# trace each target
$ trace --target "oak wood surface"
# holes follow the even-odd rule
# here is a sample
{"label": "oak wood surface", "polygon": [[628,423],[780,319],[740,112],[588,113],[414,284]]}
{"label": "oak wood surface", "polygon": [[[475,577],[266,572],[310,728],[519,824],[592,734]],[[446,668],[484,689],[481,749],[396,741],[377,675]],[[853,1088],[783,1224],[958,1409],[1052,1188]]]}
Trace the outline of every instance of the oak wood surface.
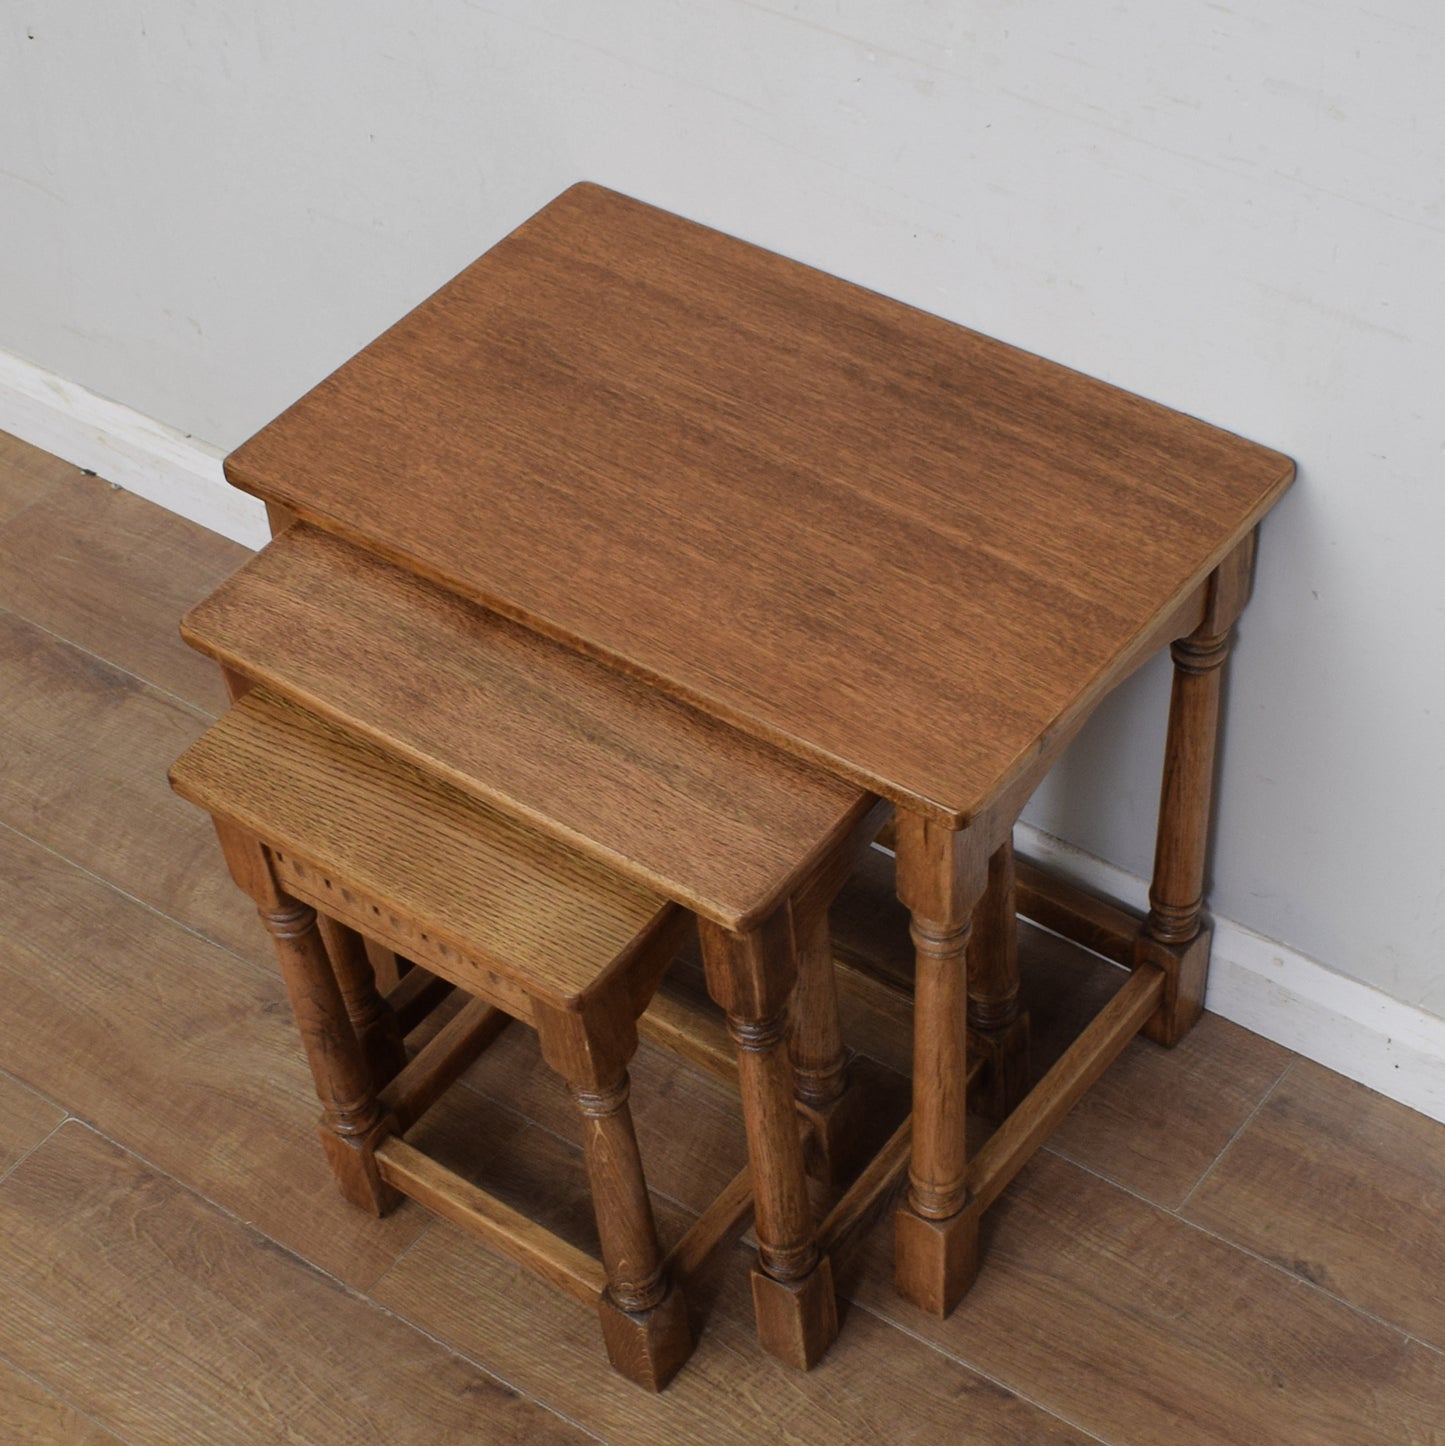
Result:
{"label": "oak wood surface", "polygon": [[418,1443],[475,1441],[481,1420],[491,1441],[559,1442],[584,1439],[580,1432],[293,1257],[258,1247],[256,1232],[77,1123],[71,1123],[0,1187],[0,1295],[0,1352],[129,1442],[266,1442],[279,1438],[322,1444],[366,1438]]}
{"label": "oak wood surface", "polygon": [[1311,1062],[1297,1058],[1185,1205],[1186,1217],[1301,1277],[1396,1323],[1436,1348],[1445,1349],[1445,1145],[1439,1124]]}
{"label": "oak wood surface", "polygon": [[383,1108],[394,1117],[398,1131],[403,1134],[466,1070],[511,1021],[508,1015],[474,997],[467,1001],[380,1093]]}
{"label": "oak wood surface", "polygon": [[1281,455],[1067,369],[602,188],[571,187],[229,457],[230,481],[545,632],[569,641],[895,800],[960,822],[979,811],[1126,668],[1154,622],[1194,590],[1288,485],[1294,467]]}
{"label": "oak wood surface", "polygon": [[248,549],[217,534],[197,530],[194,525],[96,477],[75,473],[73,480],[56,489],[0,530],[0,604],[125,667],[128,671],[214,714],[224,709],[226,698],[215,671],[182,644],[173,631],[175,618],[212,589],[249,555]]}
{"label": "oak wood surface", "polygon": [[246,696],[171,767],[172,783],[186,798],[260,836],[280,854],[292,853],[349,886],[381,900],[521,989],[566,1007],[597,985],[601,973],[653,931],[664,902],[545,840],[480,803],[257,688]]}
{"label": "oak wood surface", "polygon": [[187,615],[181,629],[189,642],[228,666],[598,860],[727,927],[741,928],[766,915],[846,832],[871,800],[857,789],[331,536],[299,524],[281,536]]}

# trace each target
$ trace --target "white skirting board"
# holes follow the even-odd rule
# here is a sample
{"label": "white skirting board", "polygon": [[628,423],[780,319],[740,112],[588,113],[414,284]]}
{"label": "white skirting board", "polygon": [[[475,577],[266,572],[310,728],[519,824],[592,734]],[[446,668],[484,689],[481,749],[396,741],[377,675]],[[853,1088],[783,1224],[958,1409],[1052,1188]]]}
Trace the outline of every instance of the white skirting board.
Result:
{"label": "white skirting board", "polygon": [[[1334,971],[1283,944],[1215,914],[1206,1008],[1439,1121],[1445,1122],[1445,1021]],[[1148,881],[1071,846],[1025,823],[1015,830],[1018,849],[1075,883],[1142,913],[1147,907]]]}
{"label": "white skirting board", "polygon": [[6,352],[0,351],[0,429],[225,536],[254,548],[263,545],[269,536],[262,504],[230,487],[222,477],[222,451]]}
{"label": "white skirting board", "polygon": [[[1216,915],[1208,1009],[1436,1119],[1445,1121],[1445,1021],[1343,976],[1293,950]],[[269,537],[262,505],[224,483],[219,450],[9,354],[0,351],[0,428],[206,527],[255,548]],[[1071,847],[1026,824],[1019,825],[1019,845],[1025,852],[1084,886],[1140,911],[1146,906],[1147,881]]]}

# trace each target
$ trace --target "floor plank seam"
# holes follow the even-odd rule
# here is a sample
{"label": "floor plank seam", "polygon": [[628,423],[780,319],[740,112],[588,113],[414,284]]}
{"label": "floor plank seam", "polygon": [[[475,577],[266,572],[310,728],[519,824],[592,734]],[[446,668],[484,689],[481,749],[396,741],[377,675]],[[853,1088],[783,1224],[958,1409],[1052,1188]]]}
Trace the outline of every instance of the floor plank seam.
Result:
{"label": "floor plank seam", "polygon": [[0,613],[11,617],[136,683],[143,688],[181,706],[196,715],[201,723],[214,722],[218,716],[185,698],[79,643],[16,609],[0,604]]}
{"label": "floor plank seam", "polygon": [[52,1136],[67,1123],[76,1123],[235,1224],[246,1230],[303,1267],[325,1278],[351,1298],[388,1317],[436,1345],[448,1355],[471,1366],[519,1398],[532,1401],[595,1440],[603,1440],[596,1434],[502,1376],[485,1364],[421,1327],[397,1311],[375,1299],[364,1290],[338,1276],[272,1236],[259,1226],[88,1121],[71,1115],[51,1132]]}
{"label": "floor plank seam", "polygon": [[17,1086],[34,1095],[53,1107],[65,1113],[69,1113],[63,1102],[46,1093],[45,1091],[16,1074],[7,1066],[0,1066],[0,1080],[9,1080]]}
{"label": "floor plank seam", "polygon": [[1183,1218],[1182,1212],[1187,1208],[1191,1201],[1223,1161],[1225,1157],[1274,1095],[1279,1086],[1298,1061],[1298,1056],[1291,1056],[1285,1063],[1279,1074],[1263,1093],[1255,1106],[1210,1163],[1180,1203],[1175,1212]]}
{"label": "floor plank seam", "polygon": [[17,1375],[28,1381],[80,1418],[124,1446],[134,1446],[133,1439],[122,1434],[120,1430],[97,1419],[93,1415],[77,1406],[68,1398],[29,1371],[23,1368],[7,1355],[0,1351],[0,1362]]}
{"label": "floor plank seam", "polygon": [[[131,893],[119,884],[41,840],[34,837],[8,818],[0,816],[0,828],[65,864],[122,898],[229,956],[265,978],[280,981],[277,971],[270,969],[146,900]],[[258,921],[258,941],[262,938]]]}
{"label": "floor plank seam", "polygon": [[26,1161],[39,1150],[66,1124],[77,1118],[67,1110],[65,1118],[56,1123],[42,1138],[26,1150],[6,1169],[0,1172],[0,1187],[4,1184]]}
{"label": "floor plank seam", "polygon": [[1299,1287],[1334,1302],[1364,1320],[1385,1328],[1405,1342],[1413,1342],[1445,1359],[1445,1347],[1438,1347],[1417,1337],[1403,1326],[1384,1317],[1318,1284],[1270,1257],[1219,1234],[1212,1229],[1180,1216],[1181,1221],[1208,1238],[1233,1249],[1274,1271]]}
{"label": "floor plank seam", "polygon": [[[1217,1232],[1182,1214],[1183,1206],[1172,1209],[1110,1178],[1099,1171],[1046,1146],[1052,1153],[1100,1181],[1129,1195],[1148,1207],[1175,1218],[1180,1224],[1201,1235],[1268,1268],[1294,1284],[1346,1308],[1355,1315],[1387,1329],[1402,1339],[1417,1339],[1406,1328],[1320,1285],[1279,1262]],[[1445,1347],[1436,1347],[1421,1339],[1418,1343],[1445,1358]]]}
{"label": "floor plank seam", "polygon": [[1040,1411],[1045,1415],[1105,1446],[1128,1446],[1128,1444],[1103,1436],[1063,1414],[1058,1409],[1047,1404],[961,1354],[923,1336],[902,1322],[845,1294],[851,1309],[856,1309],[948,1360]]}

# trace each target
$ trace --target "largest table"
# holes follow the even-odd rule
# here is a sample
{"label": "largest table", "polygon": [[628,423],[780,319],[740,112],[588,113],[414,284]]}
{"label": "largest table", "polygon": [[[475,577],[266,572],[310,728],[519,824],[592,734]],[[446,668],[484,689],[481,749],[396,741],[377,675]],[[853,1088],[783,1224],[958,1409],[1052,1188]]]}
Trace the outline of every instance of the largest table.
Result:
{"label": "largest table", "polygon": [[[1248,596],[1255,526],[1292,480],[1289,458],[1184,415],[795,262],[590,184],[568,190],[333,374],[227,460],[232,483],[893,801],[900,897],[911,913],[916,950],[914,1100],[909,1188],[897,1216],[897,1277],[903,1292],[933,1311],[949,1310],[975,1272],[978,1214],[1114,1046],[1141,1023],[1171,1043],[1198,1013],[1209,944],[1201,902],[1220,676],[1231,627]],[[1175,671],[1150,912],[1122,952],[1136,972],[1108,1015],[971,1162],[963,1128],[968,1043],[966,965],[971,923],[990,875],[1006,874],[1011,826],[1030,793],[1100,698],[1151,654],[1172,643]],[[1007,965],[975,967],[975,1025],[1005,1036],[1017,1008]]]}

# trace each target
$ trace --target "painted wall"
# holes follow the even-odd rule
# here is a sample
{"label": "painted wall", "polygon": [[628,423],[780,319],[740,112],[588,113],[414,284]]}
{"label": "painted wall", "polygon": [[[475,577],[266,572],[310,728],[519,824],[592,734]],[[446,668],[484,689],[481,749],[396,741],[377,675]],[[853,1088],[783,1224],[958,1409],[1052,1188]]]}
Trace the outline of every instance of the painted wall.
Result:
{"label": "painted wall", "polygon": [[[605,182],[1126,386],[1294,454],[1301,479],[1264,530],[1259,591],[1242,627],[1229,703],[1212,900],[1220,913],[1406,1001],[1445,1015],[1445,857],[1436,824],[1445,814],[1445,586],[1439,557],[1445,509],[1445,6],[1410,0],[1368,9],[1340,0],[1274,0],[1268,4],[965,0],[531,0],[527,3],[132,0],[82,6],[11,0],[0,18],[0,348],[227,449],[515,224],[579,176]],[[1032,807],[1033,821],[1140,875],[1148,871],[1166,678],[1156,666],[1118,696]]]}

